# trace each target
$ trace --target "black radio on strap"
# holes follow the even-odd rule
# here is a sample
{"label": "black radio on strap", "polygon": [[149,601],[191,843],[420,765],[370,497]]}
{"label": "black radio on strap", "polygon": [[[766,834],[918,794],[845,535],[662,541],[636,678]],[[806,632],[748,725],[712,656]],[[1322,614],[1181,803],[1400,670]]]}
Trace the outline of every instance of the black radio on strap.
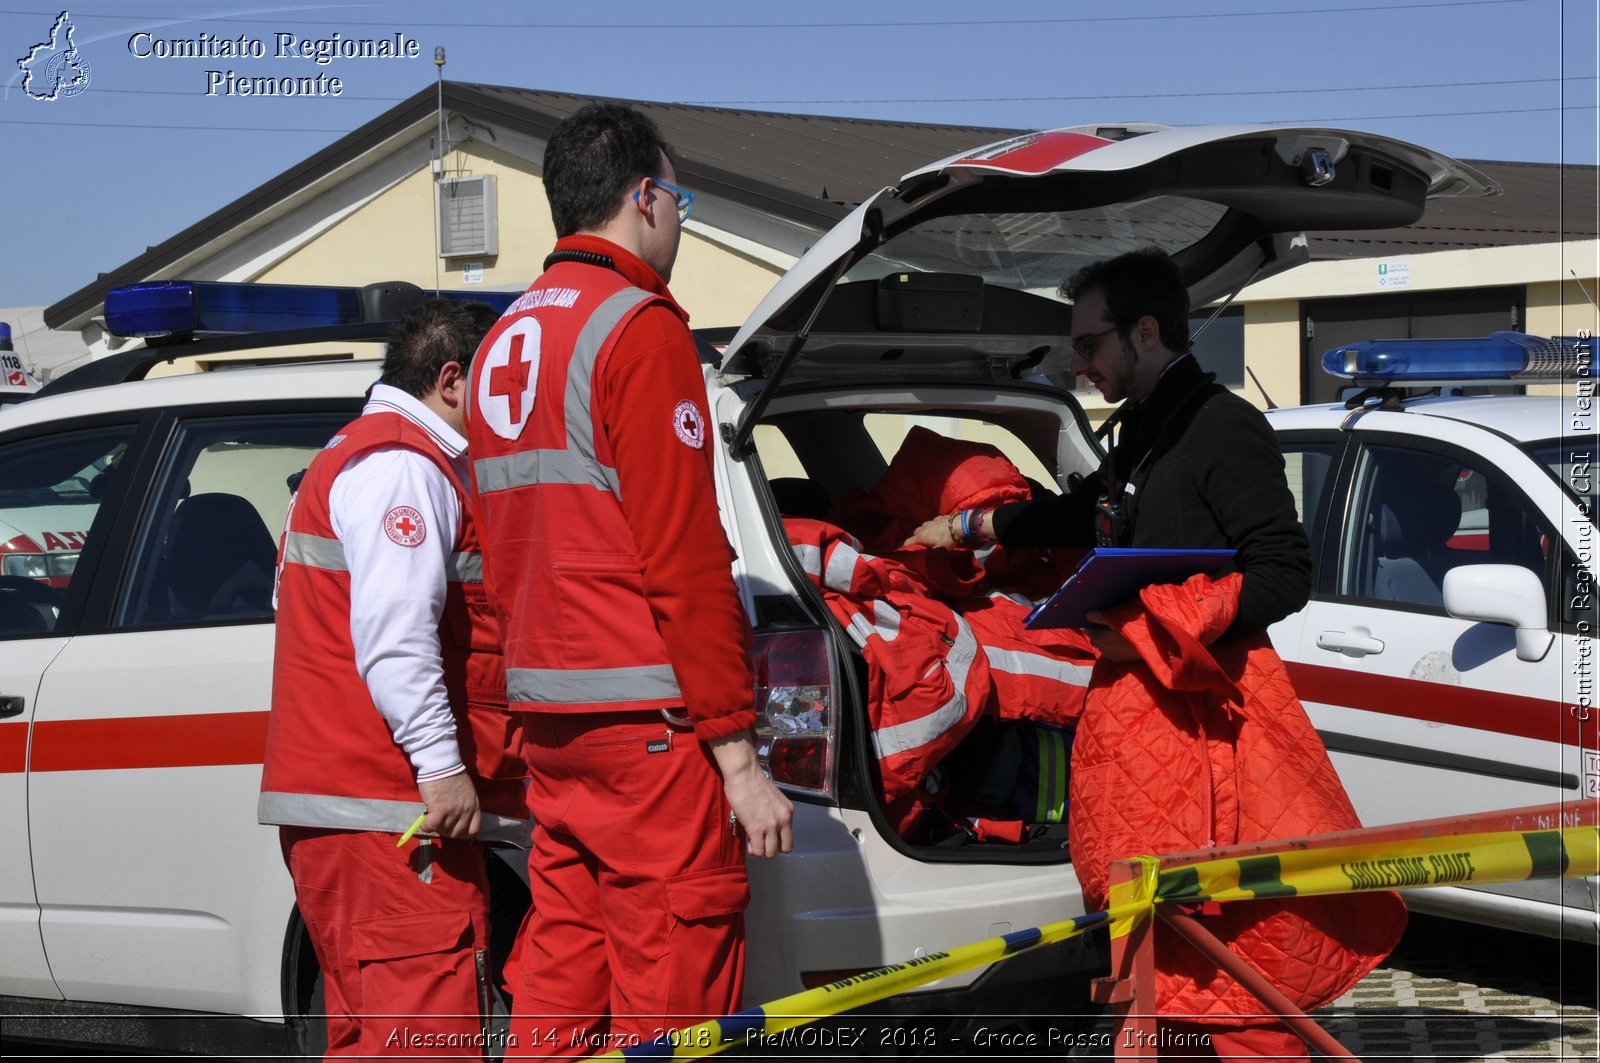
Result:
{"label": "black radio on strap", "polygon": [[613,257],[601,253],[582,250],[569,249],[554,251],[545,258],[542,269],[547,271],[552,265],[565,262],[574,262],[609,269],[615,271],[616,267]]}

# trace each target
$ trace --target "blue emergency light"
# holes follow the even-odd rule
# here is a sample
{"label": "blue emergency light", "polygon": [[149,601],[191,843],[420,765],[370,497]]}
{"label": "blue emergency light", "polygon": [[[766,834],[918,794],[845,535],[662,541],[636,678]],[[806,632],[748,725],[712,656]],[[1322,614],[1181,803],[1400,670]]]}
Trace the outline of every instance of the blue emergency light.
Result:
{"label": "blue emergency light", "polygon": [[12,333],[11,327],[8,323],[0,322],[0,351],[9,351],[13,350]]}
{"label": "blue emergency light", "polygon": [[[359,287],[197,281],[145,282],[109,291],[105,301],[106,328],[115,335],[153,339],[180,335],[267,332],[355,324],[366,321],[364,290]],[[501,312],[520,295],[516,292],[468,291],[440,291],[441,298],[482,301]],[[429,296],[410,285],[384,285],[379,287],[397,290],[403,288]]]}
{"label": "blue emergency light", "polygon": [[1577,337],[1547,338],[1503,330],[1479,338],[1374,340],[1346,345],[1325,352],[1321,366],[1327,374],[1369,386],[1421,386],[1480,381],[1521,383],[1570,380],[1593,364],[1593,340]]}

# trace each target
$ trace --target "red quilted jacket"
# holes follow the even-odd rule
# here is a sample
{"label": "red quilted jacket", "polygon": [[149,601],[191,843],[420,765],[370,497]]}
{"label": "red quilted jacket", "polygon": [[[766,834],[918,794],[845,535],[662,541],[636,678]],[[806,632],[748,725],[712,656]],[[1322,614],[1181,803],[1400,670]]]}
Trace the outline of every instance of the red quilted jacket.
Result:
{"label": "red quilted jacket", "polygon": [[[1109,862],[1115,858],[1166,853],[1355,828],[1361,826],[1323,747],[1264,633],[1211,645],[1235,616],[1241,577],[1237,573],[1216,581],[1199,575],[1180,586],[1149,586],[1135,602],[1108,611],[1109,618],[1144,658],[1140,664],[1097,663],[1073,748],[1070,785],[1069,839],[1074,863],[1090,910],[1105,906]],[[1308,1011],[1344,993],[1389,954],[1405,925],[1405,908],[1395,893],[1224,903],[1202,923]],[[1240,1025],[1265,1008],[1232,980],[1158,924],[1155,932],[1159,1013]]]}
{"label": "red quilted jacket", "polygon": [[1000,450],[990,444],[947,438],[920,426],[912,426],[885,473],[868,493],[852,492],[841,498],[831,519],[859,537],[869,550],[880,554],[895,550],[926,519],[967,507],[991,506],[1031,497],[1026,480]]}

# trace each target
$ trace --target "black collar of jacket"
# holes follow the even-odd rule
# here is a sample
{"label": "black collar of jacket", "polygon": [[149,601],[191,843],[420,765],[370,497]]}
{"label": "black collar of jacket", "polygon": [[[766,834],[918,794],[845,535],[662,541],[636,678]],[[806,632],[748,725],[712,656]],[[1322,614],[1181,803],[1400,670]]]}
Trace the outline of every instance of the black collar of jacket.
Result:
{"label": "black collar of jacket", "polygon": [[1112,480],[1118,484],[1133,483],[1136,488],[1141,484],[1152,462],[1172,446],[1181,435],[1205,396],[1213,390],[1215,375],[1202,370],[1192,353],[1180,356],[1163,374],[1151,394],[1123,412],[1123,427],[1111,456]]}

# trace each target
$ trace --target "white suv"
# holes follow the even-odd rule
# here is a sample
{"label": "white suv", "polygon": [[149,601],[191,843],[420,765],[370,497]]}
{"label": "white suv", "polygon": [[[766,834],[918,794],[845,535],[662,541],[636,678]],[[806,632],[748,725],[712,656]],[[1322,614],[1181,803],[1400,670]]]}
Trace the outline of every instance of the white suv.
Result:
{"label": "white suv", "polygon": [[[1373,341],[1327,352],[1323,368],[1359,386],[1348,403],[1269,411],[1315,553],[1314,591],[1309,606],[1270,629],[1274,641],[1364,823],[1370,825],[1558,803],[1573,807],[1600,802],[1600,723],[1595,717],[1596,427],[1592,348],[1588,340],[1542,341],[1511,332],[1473,340]],[[1590,877],[1416,891],[1407,900],[1416,910],[1600,944],[1599,880]],[[1576,395],[1461,394],[1565,380]],[[1567,824],[1529,821],[1529,830]]]}
{"label": "white suv", "polygon": [[[846,975],[1083,912],[1062,825],[1036,826],[1021,845],[987,844],[957,834],[936,845],[902,841],[884,814],[868,716],[866,663],[828,611],[790,547],[770,481],[784,478],[824,506],[875,484],[912,424],[995,444],[1046,491],[1098,466],[1101,451],[1073,394],[1050,381],[1067,371],[1069,314],[1054,290],[1080,264],[1153,243],[1175,254],[1198,306],[1305,258],[1302,229],[1389,227],[1416,221],[1428,195],[1485,193],[1494,187],[1467,166],[1383,136],[1318,129],[1128,127],[1104,134],[1062,130],[1020,137],[926,167],[872,198],[816,243],[721,350],[705,349],[709,408],[718,424],[717,481],[738,584],[757,630],[761,744],[771,773],[796,799],[794,853],[753,864],[746,1002],[753,1005]],[[0,423],[0,521],[68,493],[86,535],[64,585],[0,576],[0,796],[27,819],[0,872],[0,1009],[13,1036],[71,1036],[64,1017],[125,1014],[130,1022],[89,1024],[85,1035],[149,1046],[267,1054],[313,1047],[316,974],[272,830],[253,822],[271,672],[270,569],[293,476],[354,411],[377,369],[370,361],[254,369],[112,384],[163,352],[118,354],[67,377]],[[888,1002],[900,1015],[1045,1015],[1081,1012],[1094,949],[1082,939],[1025,953]],[[495,864],[497,926],[515,927],[520,882]],[[176,1010],[211,1019],[162,1022]]]}

